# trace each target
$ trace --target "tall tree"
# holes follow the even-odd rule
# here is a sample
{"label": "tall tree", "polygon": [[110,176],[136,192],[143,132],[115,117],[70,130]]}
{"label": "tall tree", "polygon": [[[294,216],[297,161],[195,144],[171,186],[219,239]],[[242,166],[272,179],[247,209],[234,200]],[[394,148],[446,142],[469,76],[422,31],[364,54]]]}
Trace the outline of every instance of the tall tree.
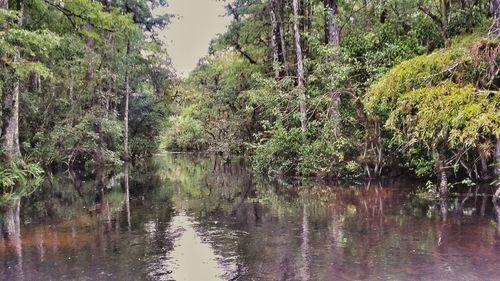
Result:
{"label": "tall tree", "polygon": [[280,50],[281,52],[281,60],[283,64],[285,75],[288,71],[288,66],[287,51],[285,35],[284,22],[284,7],[285,5],[284,0],[275,0],[277,5],[277,14],[279,34],[279,42],[281,46]]}
{"label": "tall tree", "polygon": [[300,0],[293,0],[293,17],[294,15],[293,24],[294,38],[295,43],[296,63],[297,87],[299,94],[299,105],[301,117],[301,129],[304,134],[307,130],[307,117],[306,98],[304,69],[302,48],[301,44],[300,23],[300,13],[299,15],[300,7]]}
{"label": "tall tree", "polygon": [[[19,141],[19,91],[20,84],[14,68],[11,74],[7,87],[4,87],[3,96],[2,120],[1,139],[1,144],[4,150],[6,162],[21,160],[21,155]],[[0,234],[8,236],[19,234],[20,228],[20,198],[14,198],[9,206],[0,206],[2,216],[0,224]],[[17,0],[16,7],[18,14],[17,25],[21,27],[23,16],[23,5],[22,0]],[[14,54],[11,61],[14,65],[19,59],[20,53],[19,49],[16,45],[14,49]],[[9,10],[8,0],[0,2],[0,9]]]}
{"label": "tall tree", "polygon": [[[129,154],[129,149],[128,145],[129,139],[129,109],[130,87],[130,62],[128,61],[125,63],[127,64],[125,72],[125,94],[124,117],[124,142],[125,160],[129,160],[130,155]],[[131,45],[130,40],[127,40],[126,55],[126,59],[129,60],[130,58],[131,49]]]}
{"label": "tall tree", "polygon": [[[338,25],[338,9],[337,0],[324,0],[325,16],[325,32],[326,40],[327,44],[333,48],[339,49],[340,44],[340,29]],[[332,132],[334,137],[340,136],[340,123],[341,119],[340,112],[340,107],[341,101],[340,92],[336,89],[332,89],[330,95],[331,102],[329,110],[329,116],[332,120],[333,125]],[[336,50],[336,57],[338,60],[338,50]]]}
{"label": "tall tree", "polygon": [[269,0],[269,7],[271,23],[271,42],[273,58],[273,66],[275,79],[279,79],[281,75],[280,76],[280,72],[281,64],[283,63],[280,59],[280,49],[281,45],[280,40],[280,32],[278,20],[277,0]]}
{"label": "tall tree", "polygon": [[[19,141],[19,89],[20,86],[19,79],[13,69],[11,73],[8,85],[4,88],[3,95],[2,121],[1,138],[1,143],[5,151],[6,161],[20,159],[21,155]],[[21,27],[23,18],[23,4],[22,0],[17,0],[16,7],[18,14],[17,25]],[[12,57],[11,63],[15,65],[18,60],[20,55],[17,45],[15,48],[15,53]],[[7,10],[9,9],[8,0],[0,1],[0,8]]]}

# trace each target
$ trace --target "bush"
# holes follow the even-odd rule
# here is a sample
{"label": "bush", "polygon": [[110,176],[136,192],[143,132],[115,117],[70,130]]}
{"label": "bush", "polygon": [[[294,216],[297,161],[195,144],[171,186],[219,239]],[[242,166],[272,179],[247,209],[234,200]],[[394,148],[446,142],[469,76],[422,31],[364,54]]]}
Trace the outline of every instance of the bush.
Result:
{"label": "bush", "polygon": [[294,128],[288,131],[282,128],[273,132],[272,137],[262,142],[256,147],[253,162],[256,172],[260,174],[269,176],[287,174],[297,174],[303,176],[318,176],[340,178],[354,178],[362,175],[362,168],[354,161],[350,161],[346,159],[345,151],[350,150],[345,139],[340,138],[333,142],[322,138],[320,138],[312,142],[307,142],[299,128]]}
{"label": "bush", "polygon": [[201,121],[194,118],[189,115],[182,115],[171,117],[168,122],[167,129],[162,141],[162,147],[174,150],[200,150],[206,147],[206,137],[203,123]]}
{"label": "bush", "polygon": [[294,128],[289,131],[282,128],[280,128],[273,132],[272,137],[260,143],[256,146],[255,153],[253,160],[254,168],[258,174],[271,176],[277,174],[294,174],[297,170],[298,160],[300,156],[301,144],[304,138],[300,128]]}

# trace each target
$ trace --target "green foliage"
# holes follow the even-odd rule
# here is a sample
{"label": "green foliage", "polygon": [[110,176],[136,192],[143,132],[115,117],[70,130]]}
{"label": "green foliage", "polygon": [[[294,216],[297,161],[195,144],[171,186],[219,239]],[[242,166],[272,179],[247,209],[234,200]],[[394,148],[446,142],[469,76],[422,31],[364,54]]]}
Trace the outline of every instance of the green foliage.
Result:
{"label": "green foliage", "polygon": [[209,56],[192,74],[188,80],[175,87],[177,108],[175,108],[176,116],[169,119],[167,123],[162,146],[168,148],[178,150],[192,150],[209,149],[213,151],[243,151],[245,142],[250,141],[253,137],[250,129],[255,121],[255,111],[248,104],[249,97],[248,92],[258,84],[253,75],[261,71],[261,67],[253,65],[236,53],[230,51],[218,56]]}
{"label": "green foliage", "polygon": [[396,107],[391,112],[387,121],[386,126],[395,132],[394,140],[410,146],[418,142],[422,142],[431,146],[444,139],[450,147],[471,146],[477,143],[482,136],[493,135],[500,135],[500,112],[498,108],[500,101],[498,95],[491,96],[486,92],[478,92],[470,85],[463,87],[449,81],[445,81],[434,87],[427,87],[405,93],[399,97]]}
{"label": "green foliage", "polygon": [[24,196],[26,196],[34,192],[41,183],[43,179],[44,172],[39,165],[31,163],[29,164],[10,162],[8,167],[6,166],[0,170],[0,205],[3,206],[10,204]]}
{"label": "green foliage", "polygon": [[261,139],[261,143],[256,145],[253,161],[256,172],[262,175],[273,176],[287,174],[296,174],[304,176],[310,176],[314,175],[325,176],[332,176],[340,178],[355,178],[360,176],[362,172],[361,166],[355,162],[348,160],[345,154],[348,149],[348,145],[344,139],[339,139],[333,142],[323,139],[319,139],[312,142],[305,142],[304,136],[299,128],[295,128],[288,131],[280,128],[273,130],[273,135],[268,139]]}
{"label": "green foliage", "polygon": [[266,175],[287,174],[293,173],[297,171],[298,158],[300,157],[301,144],[305,138],[299,128],[295,128],[287,132],[285,129],[278,129],[273,132],[272,138],[265,140],[262,144],[257,146],[253,160],[255,165],[255,169],[258,173]]}
{"label": "green foliage", "polygon": [[196,119],[191,116],[191,110],[185,109],[181,115],[177,116],[173,116],[168,120],[167,131],[164,135],[162,140],[163,144],[162,146],[174,150],[178,149],[185,150],[200,150],[206,147],[206,135],[203,124],[200,120]]}
{"label": "green foliage", "polygon": [[[443,12],[436,1],[385,1],[385,7],[378,1],[338,1],[338,13],[335,22],[341,30],[339,47],[325,42],[326,15],[323,1],[306,1],[301,21],[300,34],[306,84],[298,90],[294,33],[287,29],[296,20],[287,4],[277,13],[279,20],[272,25],[269,3],[252,0],[230,2],[226,8],[233,20],[225,33],[214,39],[210,47],[210,55],[200,61],[198,68],[175,89],[177,105],[164,138],[165,148],[244,152],[252,157],[255,172],[266,175],[292,174],[296,175],[352,178],[364,175],[377,176],[381,173],[409,169],[419,176],[432,176],[436,167],[436,145],[444,146],[444,153],[453,167],[465,166],[468,174],[475,169],[478,147],[498,135],[498,41],[481,38],[488,21],[488,8],[485,2],[476,2],[470,9],[454,1],[445,20],[453,47],[442,49],[446,41],[433,18],[422,12],[419,6],[424,3],[432,13],[439,15]],[[302,115],[299,109],[304,100],[307,120],[304,133],[301,128]],[[281,25],[284,33],[270,30]],[[337,110],[334,101],[340,101]]]}
{"label": "green foliage", "polygon": [[[167,89],[172,76],[164,46],[158,41],[150,42],[149,37],[155,35],[154,27],[164,27],[171,15],[153,16],[149,4],[143,0],[132,3],[73,0],[58,2],[34,0],[25,4],[22,14],[14,10],[0,10],[0,78],[0,92],[9,91],[16,81],[20,80],[20,141],[22,145],[22,154],[38,161],[45,166],[62,163],[93,169],[97,153],[101,154],[104,164],[113,166],[121,165],[123,155],[125,91],[125,76],[128,75],[131,95],[129,105],[129,151],[133,158],[146,158],[158,150],[159,136],[168,112],[169,103]],[[19,18],[24,19],[20,25]]]}
{"label": "green foliage", "polygon": [[450,75],[464,57],[467,51],[465,48],[453,48],[451,49],[439,50],[429,55],[422,55],[403,62],[393,68],[377,82],[371,86],[364,101],[365,107],[370,114],[374,115],[386,113],[394,104],[400,94],[423,87],[435,85]]}
{"label": "green foliage", "polygon": [[[406,153],[417,175],[432,175],[433,167],[432,163],[436,161],[435,153],[439,150],[443,153],[450,153],[454,162],[466,167],[469,165],[462,160],[468,151],[486,140],[500,135],[500,110],[500,96],[484,87],[489,87],[493,85],[483,82],[487,75],[486,66],[498,62],[498,57],[483,54],[496,49],[496,42],[486,43],[476,35],[462,38],[454,43],[454,47],[428,54],[404,62],[395,67],[370,88],[364,102],[370,115],[385,120],[385,127],[392,132],[392,143]],[[486,50],[482,54],[478,49]]]}

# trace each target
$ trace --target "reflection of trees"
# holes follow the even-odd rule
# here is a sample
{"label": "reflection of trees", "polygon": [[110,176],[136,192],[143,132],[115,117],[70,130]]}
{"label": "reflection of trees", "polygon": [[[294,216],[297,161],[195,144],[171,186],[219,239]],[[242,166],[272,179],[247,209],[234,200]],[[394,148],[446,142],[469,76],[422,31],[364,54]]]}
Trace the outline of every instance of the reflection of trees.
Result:
{"label": "reflection of trees", "polygon": [[[372,183],[361,186],[340,185],[332,186],[310,182],[272,183],[254,178],[248,173],[244,163],[235,160],[228,164],[216,157],[199,157],[192,155],[167,155],[156,158],[153,168],[125,167],[124,173],[106,181],[111,184],[106,188],[101,204],[95,204],[95,182],[82,181],[78,175],[53,175],[32,201],[25,203],[25,217],[38,221],[50,216],[52,226],[32,226],[23,239],[23,258],[43,260],[51,256],[76,254],[83,249],[78,261],[66,261],[64,266],[81,268],[93,264],[93,255],[109,258],[110,252],[118,251],[115,258],[101,265],[113,271],[131,264],[140,267],[139,272],[148,272],[153,279],[162,277],[169,268],[168,252],[172,250],[179,234],[175,219],[180,216],[175,212],[184,212],[203,243],[209,243],[224,265],[243,279],[268,280],[303,280],[372,279],[375,274],[381,279],[417,279],[439,271],[453,258],[468,252],[490,255],[495,239],[493,232],[482,225],[460,225],[464,221],[452,215],[445,224],[427,213],[433,202],[407,198],[408,191],[397,186]],[[477,208],[478,215],[487,211],[484,190],[473,189],[469,198],[459,201],[462,209]],[[478,243],[467,243],[466,237],[477,237]],[[37,248],[34,252],[25,253],[29,248]],[[31,266],[23,262],[23,268]],[[131,273],[125,267],[124,274]]]}
{"label": "reflection of trees", "polygon": [[161,189],[172,198],[172,202],[177,205],[178,209],[184,210],[188,210],[200,218],[216,214],[224,214],[229,215],[237,212],[242,208],[246,208],[247,199],[252,196],[252,180],[244,165],[240,165],[234,162],[230,164],[226,163],[217,157],[197,158],[190,155],[169,155],[160,157],[162,163],[158,172],[163,181]]}
{"label": "reflection of trees", "polygon": [[498,235],[500,236],[500,199],[497,198],[499,197],[494,196],[493,200],[494,210],[496,215],[497,221],[497,223],[496,223]]}

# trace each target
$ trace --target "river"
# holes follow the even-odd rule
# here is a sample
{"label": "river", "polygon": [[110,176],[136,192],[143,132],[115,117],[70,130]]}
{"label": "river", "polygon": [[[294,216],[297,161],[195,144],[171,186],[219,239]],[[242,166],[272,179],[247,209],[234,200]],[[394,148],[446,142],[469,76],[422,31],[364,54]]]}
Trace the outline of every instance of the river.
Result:
{"label": "river", "polygon": [[472,188],[468,197],[456,196],[451,198],[449,219],[441,220],[435,203],[413,195],[418,184],[410,182],[397,182],[328,185],[310,181],[290,183],[261,181],[252,176],[243,160],[235,160],[226,165],[216,157],[183,154],[167,154],[155,157],[150,165],[128,168],[109,179],[104,194],[96,194],[93,180],[82,181],[78,175],[69,171],[56,175],[50,175],[40,190],[22,202],[20,237],[0,240],[0,280],[202,280],[496,280],[500,280],[500,235],[490,197],[482,196],[488,187]]}

